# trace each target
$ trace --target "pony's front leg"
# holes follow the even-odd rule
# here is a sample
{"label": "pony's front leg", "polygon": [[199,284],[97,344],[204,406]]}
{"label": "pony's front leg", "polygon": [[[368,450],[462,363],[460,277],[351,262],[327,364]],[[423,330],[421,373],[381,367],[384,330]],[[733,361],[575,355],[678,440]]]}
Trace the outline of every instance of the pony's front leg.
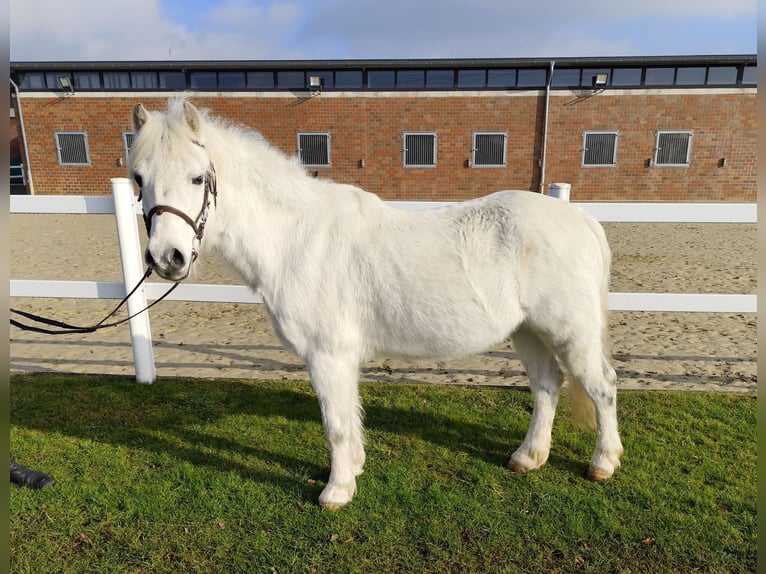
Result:
{"label": "pony's front leg", "polygon": [[313,356],[307,363],[313,387],[319,401],[324,429],[331,460],[331,471],[327,485],[318,498],[322,507],[334,510],[341,508],[351,501],[356,491],[356,476],[362,473],[365,457],[363,439],[362,410],[358,392],[359,362],[353,358],[330,355]]}

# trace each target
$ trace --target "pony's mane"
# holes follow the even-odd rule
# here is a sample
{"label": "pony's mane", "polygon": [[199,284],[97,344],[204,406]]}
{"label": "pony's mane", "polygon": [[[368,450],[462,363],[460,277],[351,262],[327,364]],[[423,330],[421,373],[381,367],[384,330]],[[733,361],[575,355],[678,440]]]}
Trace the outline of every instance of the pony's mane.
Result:
{"label": "pony's mane", "polygon": [[[261,153],[268,154],[269,163],[275,163],[306,173],[298,157],[288,155],[273,146],[256,130],[243,125],[233,123],[219,116],[215,116],[207,108],[198,108],[202,124],[203,139],[202,144],[209,148],[211,155],[221,154],[221,146],[232,146],[231,140],[235,139],[239,148],[245,147],[257,149]],[[142,128],[131,149],[131,167],[148,153],[151,145],[159,139],[166,141],[170,145],[162,147],[169,148],[173,143],[182,141],[189,142],[190,132],[185,116],[184,104],[190,99],[183,95],[169,98],[166,112],[154,111],[149,112],[152,118],[162,120],[147,122]],[[186,147],[172,145],[175,152]]]}

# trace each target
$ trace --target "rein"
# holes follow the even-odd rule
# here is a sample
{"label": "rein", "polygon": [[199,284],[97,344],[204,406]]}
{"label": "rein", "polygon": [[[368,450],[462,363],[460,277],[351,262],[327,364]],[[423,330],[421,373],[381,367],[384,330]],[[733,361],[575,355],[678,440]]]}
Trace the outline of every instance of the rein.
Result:
{"label": "rein", "polygon": [[101,329],[120,325],[143,313],[167,297],[180,283],[178,282],[173,285],[159,298],[141,310],[123,319],[107,323],[107,320],[114,316],[151,274],[153,269],[149,267],[137,284],[120,302],[111,312],[100,321],[90,326],[82,327],[43,317],[27,312],[11,308],[9,312],[14,313],[34,322],[58,328],[56,330],[25,324],[10,318],[10,324],[23,330],[53,335],[64,334],[91,333]]}
{"label": "rein", "polygon": [[[23,330],[53,335],[91,333],[104,328],[113,327],[123,324],[151,308],[164,299],[179,285],[180,281],[175,283],[159,298],[141,310],[125,318],[116,321],[108,322],[146,280],[152,273],[153,267],[149,266],[141,279],[110,313],[98,322],[90,326],[82,327],[43,317],[27,312],[11,308],[10,312],[21,316],[31,321],[57,328],[52,329],[25,324],[10,318],[10,324]],[[148,236],[150,233],[153,216],[168,213],[178,216],[191,226],[195,233],[194,240],[197,244],[201,241],[205,228],[212,196],[213,204],[217,206],[217,192],[215,172],[212,163],[204,177],[204,192],[202,206],[200,211],[194,220],[183,212],[171,206],[163,205],[156,205],[143,215]],[[198,256],[196,245],[192,246],[192,263]],[[143,198],[139,189],[138,202]]]}

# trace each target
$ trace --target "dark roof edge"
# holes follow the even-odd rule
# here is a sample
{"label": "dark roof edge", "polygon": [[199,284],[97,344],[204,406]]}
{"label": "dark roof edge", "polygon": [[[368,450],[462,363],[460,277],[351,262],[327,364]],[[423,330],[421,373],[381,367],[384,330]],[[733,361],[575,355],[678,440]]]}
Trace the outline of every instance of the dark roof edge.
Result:
{"label": "dark roof edge", "polygon": [[478,67],[548,67],[552,61],[558,66],[653,65],[672,65],[757,64],[757,55],[714,55],[610,57],[512,58],[407,59],[349,59],[327,60],[228,60],[128,61],[10,61],[10,71],[59,70],[63,71],[84,70],[114,71],[148,69],[169,70],[274,69],[355,69],[410,68],[427,67],[431,68]]}

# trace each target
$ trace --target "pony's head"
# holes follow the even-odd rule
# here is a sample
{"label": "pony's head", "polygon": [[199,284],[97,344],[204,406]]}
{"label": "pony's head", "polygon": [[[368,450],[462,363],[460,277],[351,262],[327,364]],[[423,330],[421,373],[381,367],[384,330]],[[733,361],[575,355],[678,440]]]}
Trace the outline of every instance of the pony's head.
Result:
{"label": "pony's head", "polygon": [[184,280],[189,274],[202,238],[209,209],[216,200],[215,172],[205,145],[205,119],[191,103],[182,99],[170,100],[167,113],[150,112],[140,103],[134,107],[132,117],[136,137],[131,148],[129,171],[140,191],[148,236],[148,243],[145,255],[146,263],[165,279],[176,281]]}

